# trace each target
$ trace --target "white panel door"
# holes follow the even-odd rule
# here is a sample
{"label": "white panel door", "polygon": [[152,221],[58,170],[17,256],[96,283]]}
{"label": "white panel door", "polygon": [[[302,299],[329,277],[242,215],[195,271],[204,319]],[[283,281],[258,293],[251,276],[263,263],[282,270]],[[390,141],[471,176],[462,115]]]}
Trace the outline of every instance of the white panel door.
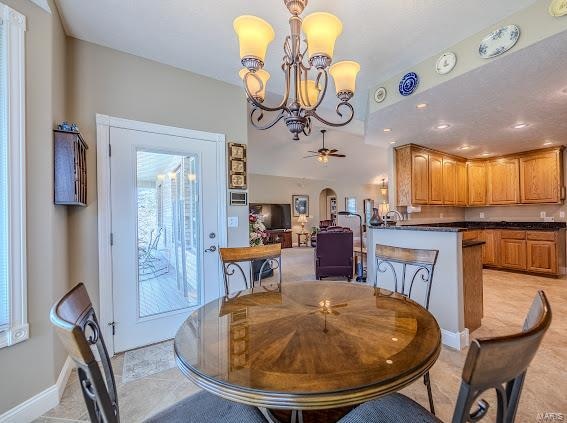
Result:
{"label": "white panel door", "polygon": [[111,127],[110,131],[111,159],[112,253],[113,284],[114,352],[122,351],[172,338],[181,324],[193,309],[219,296],[221,292],[218,249],[219,186],[217,167],[217,142]]}

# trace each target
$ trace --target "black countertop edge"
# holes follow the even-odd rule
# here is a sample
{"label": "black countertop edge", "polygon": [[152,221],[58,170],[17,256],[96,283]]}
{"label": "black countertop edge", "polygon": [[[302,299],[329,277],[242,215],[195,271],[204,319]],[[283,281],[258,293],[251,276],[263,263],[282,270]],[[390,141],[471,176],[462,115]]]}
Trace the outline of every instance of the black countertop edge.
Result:
{"label": "black countertop edge", "polygon": [[392,230],[421,231],[444,232],[463,232],[469,230],[461,227],[448,227],[421,225],[403,225],[401,226],[381,226],[379,227],[369,226],[370,229],[379,230]]}
{"label": "black countertop edge", "polygon": [[459,232],[477,229],[500,229],[521,230],[544,231],[555,231],[567,228],[567,222],[512,222],[504,221],[500,222],[488,221],[481,222],[475,221],[469,222],[452,222],[395,226],[369,227],[373,229],[385,229],[408,230],[428,231],[449,232]]}

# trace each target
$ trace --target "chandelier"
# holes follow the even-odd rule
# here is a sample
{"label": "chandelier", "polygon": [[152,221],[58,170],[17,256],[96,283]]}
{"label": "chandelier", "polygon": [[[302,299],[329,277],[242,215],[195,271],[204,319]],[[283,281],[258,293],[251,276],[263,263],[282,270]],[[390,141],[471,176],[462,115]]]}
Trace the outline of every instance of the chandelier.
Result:
{"label": "chandelier", "polygon": [[[355,91],[356,78],[361,66],[353,61],[340,61],[331,66],[335,41],[342,31],[342,22],[332,14],[322,12],[312,13],[302,20],[300,16],[309,0],[283,0],[291,15],[289,21],[291,35],[286,36],[283,48],[284,52],[281,67],[285,77],[284,94],[280,103],[272,107],[264,104],[267,82],[271,75],[263,69],[267,47],[276,36],[270,24],[258,17],[246,15],[235,18],[233,25],[239,40],[241,64],[245,67],[238,73],[243,80],[248,100],[251,104],[250,121],[255,128],[262,130],[269,129],[283,119],[294,140],[299,140],[299,134],[310,135],[313,119],[332,127],[344,126],[351,122],[354,116],[354,108],[349,102]],[[321,104],[327,91],[329,72],[333,79],[339,103],[336,108],[336,112],[340,119],[336,122],[331,122],[318,115],[317,109]],[[277,112],[270,122],[263,122],[264,112]],[[301,30],[305,34],[304,47],[302,51]],[[310,73],[315,74],[310,80]]]}

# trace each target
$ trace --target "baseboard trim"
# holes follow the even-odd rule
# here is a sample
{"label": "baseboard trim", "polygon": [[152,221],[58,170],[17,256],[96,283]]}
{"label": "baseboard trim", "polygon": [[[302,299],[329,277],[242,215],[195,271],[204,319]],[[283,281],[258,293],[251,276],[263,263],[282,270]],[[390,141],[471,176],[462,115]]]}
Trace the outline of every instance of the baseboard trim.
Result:
{"label": "baseboard trim", "polygon": [[459,351],[463,349],[469,345],[469,331],[466,327],[465,330],[461,332],[452,332],[441,328],[441,333],[442,341],[443,345],[444,345]]}
{"label": "baseboard trim", "polygon": [[55,384],[6,412],[0,416],[0,423],[26,423],[35,420],[48,411],[58,405],[62,396],[74,366],[72,359],[68,356],[60,373]]}

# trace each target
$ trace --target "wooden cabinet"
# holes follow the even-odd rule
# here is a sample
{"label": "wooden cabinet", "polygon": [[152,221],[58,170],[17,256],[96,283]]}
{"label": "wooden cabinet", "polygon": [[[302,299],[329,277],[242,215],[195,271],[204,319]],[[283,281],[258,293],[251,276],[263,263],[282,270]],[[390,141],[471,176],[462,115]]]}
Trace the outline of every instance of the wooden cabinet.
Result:
{"label": "wooden cabinet", "polygon": [[396,148],[396,180],[397,206],[403,206],[428,204],[429,198],[429,155],[426,150],[409,145]]}
{"label": "wooden cabinet", "polygon": [[443,181],[443,157],[439,155],[433,154],[429,154],[429,204],[434,205],[443,205],[443,190],[444,186]]}
{"label": "wooden cabinet", "polygon": [[557,238],[558,234],[555,232],[540,232],[532,231],[527,233],[527,270],[533,272],[554,274],[558,274],[558,251]]}
{"label": "wooden cabinet", "polygon": [[485,162],[468,162],[467,165],[468,204],[470,206],[484,206],[487,202],[487,186],[486,167]]}
{"label": "wooden cabinet", "polygon": [[502,231],[500,241],[500,267],[521,270],[526,270],[527,263],[526,262],[526,239],[508,238],[507,236],[506,231]]}
{"label": "wooden cabinet", "polygon": [[419,150],[417,151],[412,151],[412,159],[411,180],[412,192],[411,196],[412,200],[412,204],[429,204],[429,153]]}
{"label": "wooden cabinet", "polygon": [[520,168],[520,199],[521,203],[560,203],[562,199],[561,166],[562,154],[560,150],[530,154],[520,158],[519,166]]}
{"label": "wooden cabinet", "polygon": [[457,172],[457,163],[454,159],[443,157],[442,161],[443,165],[443,205],[456,205]]}
{"label": "wooden cabinet", "polygon": [[488,203],[494,205],[515,204],[519,202],[519,159],[514,158],[508,159],[499,159],[488,162]]}
{"label": "wooden cabinet", "polygon": [[487,229],[482,231],[481,238],[485,243],[482,249],[482,257],[484,265],[496,265],[498,262],[498,253],[499,231],[491,229]]}
{"label": "wooden cabinet", "polygon": [[467,194],[468,190],[467,183],[467,168],[465,162],[456,162],[456,186],[455,204],[458,206],[466,206],[467,202]]}
{"label": "wooden cabinet", "polygon": [[87,206],[87,182],[86,151],[88,147],[79,132],[71,132],[58,130],[54,130],[54,203],[60,205]]}

